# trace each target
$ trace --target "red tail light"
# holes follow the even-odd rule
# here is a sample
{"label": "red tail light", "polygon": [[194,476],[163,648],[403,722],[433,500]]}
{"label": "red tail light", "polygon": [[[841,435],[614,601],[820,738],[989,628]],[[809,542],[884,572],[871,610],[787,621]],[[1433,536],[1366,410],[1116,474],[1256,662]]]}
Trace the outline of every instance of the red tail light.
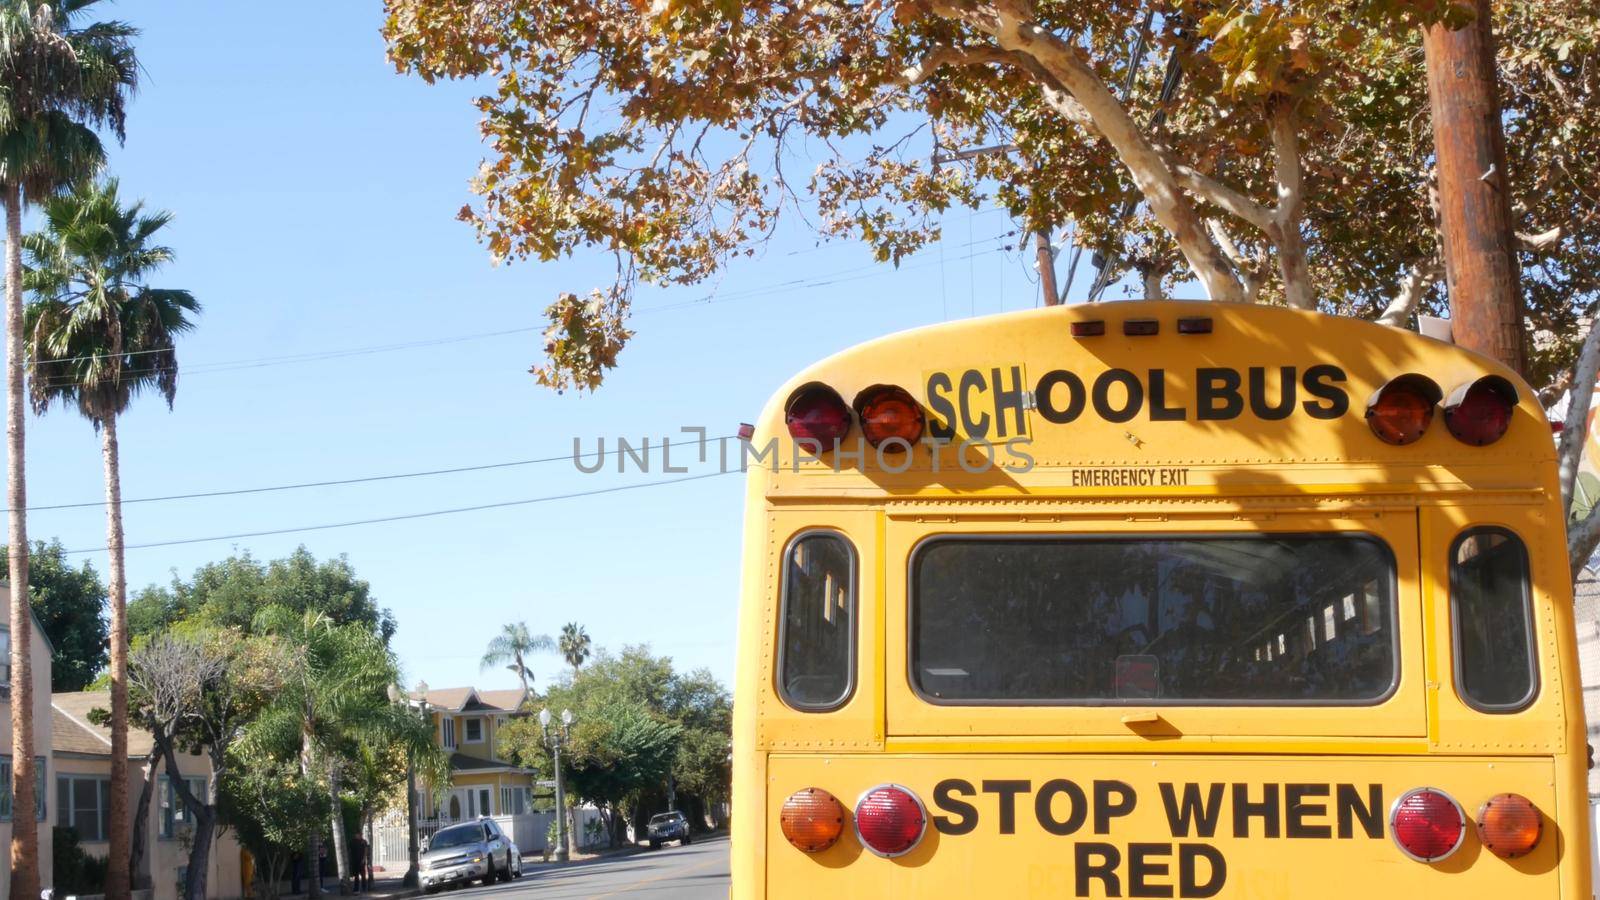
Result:
{"label": "red tail light", "polygon": [[893,784],[886,784],[868,790],[858,802],[855,812],[855,825],[859,839],[866,848],[879,856],[894,857],[908,853],[919,844],[926,830],[927,817],[921,801],[909,789]]}
{"label": "red tail light", "polygon": [[1466,828],[1466,819],[1460,806],[1447,794],[1434,788],[1420,788],[1407,792],[1397,799],[1390,812],[1390,826],[1393,839],[1404,854],[1417,861],[1434,862],[1449,856],[1462,844]]}
{"label": "red tail light", "polygon": [[1366,416],[1370,428],[1377,437],[1389,444],[1404,445],[1420,439],[1432,421],[1434,408],[1442,396],[1441,390],[1433,380],[1419,374],[1409,373],[1393,378],[1374,393],[1367,403]]}
{"label": "red tail light", "polygon": [[875,447],[892,438],[899,438],[906,442],[906,447],[892,444],[890,449],[905,450],[919,442],[924,429],[925,416],[919,403],[905,389],[892,385],[875,385],[864,390],[856,397],[853,405],[867,441]]}
{"label": "red tail light", "polygon": [[1516,389],[1508,380],[1491,374],[1456,388],[1444,403],[1444,414],[1446,425],[1453,436],[1465,443],[1480,446],[1492,443],[1502,437],[1508,428],[1518,400]]}
{"label": "red tail light", "polygon": [[818,442],[823,450],[829,450],[849,432],[853,413],[835,390],[820,383],[811,383],[798,388],[790,397],[785,408],[786,424],[792,439]]}

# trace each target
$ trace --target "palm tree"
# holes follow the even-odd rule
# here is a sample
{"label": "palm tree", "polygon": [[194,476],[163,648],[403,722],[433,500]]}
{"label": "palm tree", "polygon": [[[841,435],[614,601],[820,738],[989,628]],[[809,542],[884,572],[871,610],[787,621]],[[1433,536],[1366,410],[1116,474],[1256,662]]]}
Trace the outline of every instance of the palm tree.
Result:
{"label": "palm tree", "polygon": [[[12,757],[14,801],[27,811],[34,801],[33,690],[30,654],[25,475],[25,420],[22,273],[20,244],[23,207],[94,171],[103,161],[105,151],[93,128],[107,126],[122,140],[126,102],[137,81],[137,64],[131,41],[137,31],[121,22],[81,23],[96,0],[0,0],[0,205],[4,205],[6,233],[5,322],[6,329],[9,543],[11,584],[10,624],[13,641]],[[40,890],[37,826],[32,815],[14,816],[10,859],[11,897],[36,897]],[[105,891],[112,900],[123,900],[129,893],[127,792],[125,778],[112,788],[110,859]]]}
{"label": "palm tree", "polygon": [[584,628],[576,622],[564,624],[558,641],[559,651],[567,663],[572,666],[576,675],[582,664],[591,654],[591,641]]}
{"label": "palm tree", "polygon": [[[200,308],[188,291],[149,287],[145,278],[174,257],[170,249],[156,242],[157,233],[171,220],[168,212],[145,213],[142,204],[122,205],[115,179],[100,184],[83,180],[69,192],[50,197],[41,204],[45,230],[27,235],[22,242],[30,264],[23,285],[34,294],[25,315],[30,395],[34,411],[42,413],[55,403],[74,407],[93,423],[101,438],[105,483],[109,565],[111,708],[112,713],[111,794],[112,849],[108,858],[131,868],[131,838],[126,807],[128,778],[127,731],[128,642],[117,420],[137,395],[148,389],[161,395],[171,408],[178,380],[174,338],[193,327],[189,317]],[[117,847],[119,824],[126,846]]]}
{"label": "palm tree", "polygon": [[500,634],[491,639],[481,663],[483,670],[504,664],[507,669],[517,674],[522,684],[524,701],[530,692],[533,674],[524,661],[534,652],[548,652],[555,649],[555,644],[548,635],[531,635],[524,621],[505,624]]}
{"label": "palm tree", "polygon": [[[358,624],[338,624],[318,610],[300,612],[281,606],[269,606],[256,615],[253,630],[280,642],[286,653],[282,688],[249,729],[243,748],[298,756],[303,778],[324,777],[333,803],[330,823],[342,895],[349,892],[350,861],[340,801],[346,774],[357,778],[362,745],[406,754],[418,767],[419,775],[438,785],[448,779],[448,760],[435,741],[432,726],[388,700],[388,687],[398,681],[400,671],[390,650],[376,633]],[[306,859],[318,860],[320,838],[313,832]],[[204,880],[186,900],[204,900]],[[320,895],[320,878],[311,876],[310,895]]]}

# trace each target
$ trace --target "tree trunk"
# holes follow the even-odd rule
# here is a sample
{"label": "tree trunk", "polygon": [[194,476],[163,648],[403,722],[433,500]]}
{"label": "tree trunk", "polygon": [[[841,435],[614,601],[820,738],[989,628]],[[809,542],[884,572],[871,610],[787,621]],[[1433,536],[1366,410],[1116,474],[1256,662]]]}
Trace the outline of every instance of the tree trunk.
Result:
{"label": "tree trunk", "polygon": [[[307,888],[308,899],[322,896],[320,845],[320,833],[313,829],[307,843],[306,866],[309,877]],[[303,742],[300,761],[302,775],[309,783],[312,774],[311,759],[311,738],[308,733],[302,737]]]}
{"label": "tree trunk", "polygon": [[1439,24],[1425,30],[1423,43],[1426,57],[1440,199],[1440,225],[1451,308],[1451,329],[1454,342],[1492,357],[1521,373],[1525,362],[1522,303],[1500,109],[1495,84],[1495,54],[1490,0],[1475,0],[1476,21],[1454,32]]}
{"label": "tree trunk", "polygon": [[149,876],[140,876],[147,842],[148,820],[150,805],[157,779],[157,772],[160,755],[158,750],[153,747],[146,759],[145,774],[140,795],[132,822],[128,868],[130,884],[135,890],[151,887]]}
{"label": "tree trunk", "polygon": [[[111,738],[108,870],[105,891],[107,900],[128,900],[131,888],[131,872],[128,868],[130,845],[128,802],[129,767],[128,762],[128,641],[125,610],[126,588],[120,491],[120,473],[116,415],[110,414],[100,421],[106,500],[108,552],[108,587],[110,616]],[[114,369],[121,353],[120,334],[114,334],[112,351]]]}
{"label": "tree trunk", "polygon": [[331,817],[332,838],[340,895],[350,894],[351,883],[347,836],[345,831],[340,794],[340,782],[337,764],[329,766],[329,788],[331,803]]}
{"label": "tree trunk", "polygon": [[206,803],[201,813],[195,817],[194,831],[186,875],[185,890],[185,900],[206,900],[208,888],[209,858],[216,831],[216,778],[209,778],[208,783]]}
{"label": "tree trunk", "polygon": [[40,895],[38,832],[35,809],[36,776],[35,772],[33,671],[31,665],[31,625],[29,581],[29,546],[26,528],[25,443],[26,399],[24,395],[23,306],[21,275],[21,193],[18,184],[5,184],[6,254],[5,296],[6,318],[9,541],[11,672],[12,784],[13,809],[10,854],[10,898],[32,900]]}
{"label": "tree trunk", "polygon": [[208,778],[205,799],[197,797],[191,792],[179,769],[171,739],[157,742],[165,761],[167,777],[175,793],[194,823],[184,890],[184,900],[205,900],[210,851],[216,830],[216,803],[218,788],[216,776]]}

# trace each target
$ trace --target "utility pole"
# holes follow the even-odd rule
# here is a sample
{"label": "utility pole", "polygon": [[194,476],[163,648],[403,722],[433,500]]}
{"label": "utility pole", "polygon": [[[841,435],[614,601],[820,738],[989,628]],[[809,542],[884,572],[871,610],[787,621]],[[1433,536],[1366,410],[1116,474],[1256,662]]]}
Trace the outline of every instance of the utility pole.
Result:
{"label": "utility pole", "polygon": [[1062,299],[1058,293],[1056,284],[1054,255],[1049,234],[1043,230],[1034,234],[1035,246],[1044,306],[1060,305]]}
{"label": "utility pole", "polygon": [[1519,372],[1524,371],[1523,319],[1515,234],[1511,211],[1500,106],[1498,102],[1490,0],[1473,0],[1477,18],[1470,24],[1454,31],[1439,23],[1425,29],[1423,37],[1437,164],[1441,224],[1454,342],[1494,358]]}

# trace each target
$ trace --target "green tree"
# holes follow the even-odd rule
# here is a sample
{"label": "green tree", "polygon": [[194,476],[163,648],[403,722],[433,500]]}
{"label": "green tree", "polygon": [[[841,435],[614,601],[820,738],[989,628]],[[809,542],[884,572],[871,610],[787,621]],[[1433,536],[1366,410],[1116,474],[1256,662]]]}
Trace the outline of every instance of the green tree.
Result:
{"label": "green tree", "polygon": [[[0,3],[0,202],[4,207],[6,234],[5,312],[7,387],[9,566],[15,582],[28,585],[25,467],[24,331],[21,244],[23,207],[92,172],[103,162],[104,149],[94,129],[105,125],[122,139],[126,101],[136,82],[138,68],[131,42],[136,30],[119,22],[86,22],[95,0],[5,0]],[[28,610],[24,591],[12,592],[9,623],[13,637],[13,797],[24,809],[34,798],[33,722],[23,711],[32,709],[33,697]],[[37,826],[31,817],[19,816],[13,826],[10,856],[11,897],[36,897],[40,889]],[[129,872],[115,860],[127,850],[125,795],[115,808],[124,814],[112,823],[112,859],[105,891],[112,900],[124,900],[129,889]]]}
{"label": "green tree", "polygon": [[[325,779],[327,795],[334,802],[330,830],[343,894],[349,890],[350,861],[341,812],[346,780],[359,770],[362,746],[397,749],[416,763],[420,774],[434,784],[443,784],[448,776],[446,756],[434,741],[432,729],[412,713],[390,702],[387,690],[399,681],[398,665],[380,634],[360,623],[339,624],[322,612],[276,605],[260,610],[253,625],[256,633],[278,641],[283,651],[280,687],[273,699],[247,731],[248,752],[276,752],[281,758],[298,760],[301,777]],[[319,836],[313,835],[306,859],[317,860]],[[315,878],[311,880],[312,893],[318,892]]]}
{"label": "green tree", "polygon": [[[855,4],[674,2],[637,13],[623,0],[574,6],[510,2],[486,8],[457,0],[389,0],[386,31],[396,66],[430,79],[481,76],[495,81],[478,104],[493,156],[473,186],[482,202],[462,210],[497,258],[554,258],[583,245],[606,247],[620,257],[619,281],[585,301],[565,293],[550,307],[549,360],[537,370],[548,384],[595,386],[626,340],[630,290],[635,282],[692,283],[706,279],[771,235],[775,218],[804,194],[817,205],[824,234],[862,237],[883,260],[899,260],[938,235],[940,214],[993,198],[1036,234],[1071,227],[1075,242],[1113,262],[1106,277],[1138,269],[1151,296],[1192,277],[1212,299],[1272,300],[1407,323],[1416,308],[1436,309],[1442,299],[1439,241],[1430,192],[1433,147],[1418,24],[1442,18],[1453,27],[1470,21],[1472,4],[1344,0],[1310,6],[1278,0],[1260,3],[885,0]],[[1571,362],[1577,337],[1569,326],[1596,300],[1600,230],[1592,185],[1600,181],[1600,127],[1589,113],[1599,96],[1600,10],[1583,0],[1498,0],[1493,4],[1513,195],[1522,240],[1526,304],[1533,326],[1557,335],[1536,352],[1530,380],[1541,385]],[[815,178],[788,178],[784,166],[817,160],[799,144],[825,142]],[[971,146],[999,150],[938,165],[928,158]]]}
{"label": "green tree", "polygon": [[[571,709],[576,717],[562,761],[564,773],[575,795],[606,809],[613,838],[619,833],[623,821],[644,812],[651,803],[663,802],[675,789],[698,814],[728,797],[728,756],[731,733],[731,704],[727,691],[704,669],[680,677],[667,657],[655,656],[644,646],[628,646],[615,656],[601,649],[589,664],[549,686],[544,703],[552,710]],[[519,763],[550,773],[552,762],[537,721],[530,718],[513,720],[502,733],[502,747]]]}
{"label": "green tree", "polygon": [[[144,844],[143,825],[146,820],[158,762],[164,763],[171,785],[193,822],[186,878],[182,895],[187,900],[205,900],[209,858],[218,823],[219,793],[224,783],[235,776],[232,748],[245,727],[259,714],[279,688],[284,654],[276,643],[246,636],[235,630],[185,626],[144,639],[132,650],[130,662],[130,718],[151,735],[155,751],[139,800],[129,869],[136,869]],[[207,754],[212,774],[202,795],[197,796],[179,775],[178,752]]]}
{"label": "green tree", "polygon": [[101,438],[106,500],[110,626],[112,859],[127,853],[127,661],[126,584],[117,421],[140,392],[154,391],[172,407],[177,385],[176,337],[190,329],[199,305],[188,291],[150,287],[146,279],[173,259],[173,252],[156,238],[172,217],[166,212],[145,213],[142,203],[122,204],[116,179],[103,182],[82,180],[69,191],[46,198],[42,204],[44,230],[27,235],[22,242],[30,264],[23,285],[34,294],[26,315],[30,394],[34,410],[41,414],[54,404],[73,407],[90,420]]}
{"label": "green tree", "polygon": [[253,629],[256,614],[265,606],[280,606],[301,612],[314,611],[325,615],[336,624],[356,624],[376,635],[386,645],[397,627],[392,611],[379,606],[372,596],[369,583],[359,577],[345,556],[319,561],[303,546],[284,558],[264,563],[252,557],[248,552],[199,567],[188,580],[175,576],[168,586],[150,586],[138,592],[129,603],[130,630],[134,635],[154,633],[173,624],[190,619],[218,627],[238,628],[248,633]]}
{"label": "green tree", "polygon": [[[63,545],[56,540],[49,543],[35,541],[30,556],[29,576],[32,605],[44,632],[53,646],[51,690],[55,692],[81,691],[92,683],[107,662],[108,628],[104,613],[107,589],[87,560],[75,569],[67,563]],[[9,559],[0,552],[0,578],[9,577]]]}
{"label": "green tree", "polygon": [[237,775],[221,783],[220,818],[232,827],[241,844],[250,852],[256,863],[258,896],[266,900],[276,900],[295,854],[302,853],[320,831],[331,804],[322,781],[304,774],[296,763],[287,761],[257,745],[235,745],[232,768]]}
{"label": "green tree", "polygon": [[558,648],[565,661],[577,672],[591,653],[591,640],[582,626],[575,622],[570,622],[563,626],[558,641]]}
{"label": "green tree", "polygon": [[519,677],[525,697],[530,690],[533,674],[526,664],[526,659],[536,652],[547,652],[556,648],[549,635],[532,635],[524,621],[504,625],[501,632],[492,638],[481,661],[481,668],[486,669],[502,665]]}

